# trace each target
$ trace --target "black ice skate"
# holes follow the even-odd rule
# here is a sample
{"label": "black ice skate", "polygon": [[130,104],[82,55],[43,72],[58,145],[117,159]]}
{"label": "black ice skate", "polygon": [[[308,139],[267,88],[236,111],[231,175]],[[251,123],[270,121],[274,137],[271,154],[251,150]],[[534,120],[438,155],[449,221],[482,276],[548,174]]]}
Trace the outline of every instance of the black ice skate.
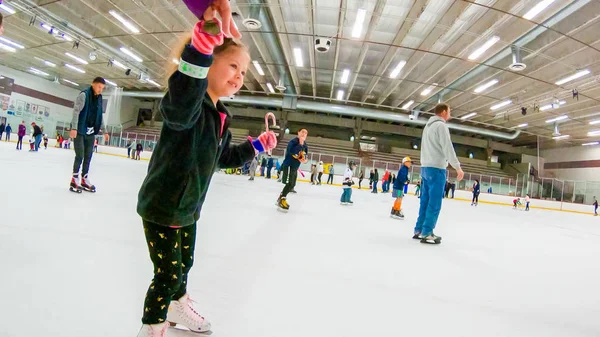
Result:
{"label": "black ice skate", "polygon": [[282,211],[283,212],[287,212],[289,209],[289,205],[285,197],[280,197],[277,202],[278,210]]}
{"label": "black ice skate", "polygon": [[401,210],[394,210],[393,207],[390,215],[393,219],[402,220],[404,219],[404,216]]}
{"label": "black ice skate", "polygon": [[83,177],[81,185],[82,189],[88,192],[94,193],[96,192],[96,188],[90,181],[87,174]]}
{"label": "black ice skate", "polygon": [[77,193],[82,193],[82,187],[79,183],[79,181],[78,177],[73,176],[71,181],[70,184],[69,190],[72,192]]}
{"label": "black ice skate", "polygon": [[417,232],[415,232],[412,238],[412,239],[421,240],[423,237],[422,238],[421,233]]}
{"label": "black ice skate", "polygon": [[423,236],[420,242],[422,243],[431,244],[440,244],[442,239],[442,237],[440,237],[432,233],[432,234],[429,235],[424,237]]}

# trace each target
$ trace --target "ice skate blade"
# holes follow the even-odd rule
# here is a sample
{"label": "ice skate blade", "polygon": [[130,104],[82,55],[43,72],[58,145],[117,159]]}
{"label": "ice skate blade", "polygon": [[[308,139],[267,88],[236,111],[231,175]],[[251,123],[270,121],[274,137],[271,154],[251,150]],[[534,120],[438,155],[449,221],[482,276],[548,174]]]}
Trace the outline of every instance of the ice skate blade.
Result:
{"label": "ice skate blade", "polygon": [[279,207],[277,209],[279,212],[286,213],[290,210],[288,209],[286,209]]}
{"label": "ice skate blade", "polygon": [[421,241],[420,242],[424,244],[439,244],[441,243],[441,239],[437,238],[439,239],[436,239],[436,240],[432,242],[433,241],[424,240],[426,239],[421,239]]}
{"label": "ice skate blade", "polygon": [[399,217],[394,215],[390,215],[391,218],[397,220],[404,220],[404,217]]}
{"label": "ice skate blade", "polygon": [[70,191],[74,193],[81,194],[82,192],[82,190],[80,189],[78,189],[71,187],[70,186],[69,191]]}
{"label": "ice skate blade", "polygon": [[168,336],[171,337],[182,337],[195,335],[199,335],[208,336],[212,335],[212,330],[207,331],[203,332],[198,332],[192,331],[182,326],[179,326],[175,323],[169,322],[170,326],[168,332],[169,330]]}

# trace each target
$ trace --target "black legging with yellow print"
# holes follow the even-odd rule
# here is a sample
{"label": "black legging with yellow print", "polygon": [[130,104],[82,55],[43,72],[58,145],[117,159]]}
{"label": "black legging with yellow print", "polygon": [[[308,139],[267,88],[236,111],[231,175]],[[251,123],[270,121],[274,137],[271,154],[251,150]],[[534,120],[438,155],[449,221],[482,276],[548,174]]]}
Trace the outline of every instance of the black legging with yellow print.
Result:
{"label": "black legging with yellow print", "polygon": [[171,228],[144,221],[144,231],[151,259],[154,265],[154,278],[147,292],[144,305],[142,324],[158,324],[166,320],[170,300],[177,300],[186,294],[187,280],[188,274],[193,264],[196,232],[196,224],[179,228]]}

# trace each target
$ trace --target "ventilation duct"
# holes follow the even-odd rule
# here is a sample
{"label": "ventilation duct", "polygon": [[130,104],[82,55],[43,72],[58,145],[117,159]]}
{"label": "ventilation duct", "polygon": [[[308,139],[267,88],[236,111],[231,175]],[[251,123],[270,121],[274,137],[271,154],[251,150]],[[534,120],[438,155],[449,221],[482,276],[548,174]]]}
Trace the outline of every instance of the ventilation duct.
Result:
{"label": "ventilation duct", "polygon": [[509,69],[513,71],[518,72],[523,70],[526,69],[526,64],[522,62],[520,46],[516,45],[512,45],[511,47],[512,55],[512,63],[513,64],[509,65]]}

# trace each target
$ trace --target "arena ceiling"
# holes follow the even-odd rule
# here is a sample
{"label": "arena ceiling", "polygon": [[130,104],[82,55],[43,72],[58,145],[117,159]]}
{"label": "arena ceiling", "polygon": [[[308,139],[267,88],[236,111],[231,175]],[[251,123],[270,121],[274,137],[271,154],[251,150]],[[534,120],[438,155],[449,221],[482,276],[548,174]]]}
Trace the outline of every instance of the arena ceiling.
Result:
{"label": "arena ceiling", "polygon": [[[600,0],[367,0],[240,0],[231,2],[244,42],[250,46],[252,58],[261,68],[251,65],[241,95],[283,95],[268,87],[285,86],[285,95],[297,95],[300,99],[360,106],[397,112],[406,115],[415,110],[426,114],[440,99],[452,106],[455,122],[505,132],[522,129],[521,135],[511,143],[515,145],[533,145],[539,136],[549,146],[579,145],[600,140],[600,104]],[[164,69],[172,64],[171,47],[194,25],[195,19],[180,0],[4,0],[5,40],[0,42],[15,49],[0,48],[0,63],[16,69],[33,72],[52,81],[57,77],[63,84],[83,86],[96,76],[102,76],[127,90],[165,90]],[[526,69],[519,71],[511,69],[514,53],[511,47],[518,49],[517,63],[525,63]],[[327,39],[331,43],[326,53],[318,52],[315,47],[318,38],[327,50]],[[556,124],[552,119],[558,119],[558,131],[565,138],[552,140]],[[261,23],[262,27],[256,30],[247,28],[244,22],[251,24]],[[572,74],[580,77],[565,82]],[[122,48],[132,52],[134,56],[124,53]]]}

